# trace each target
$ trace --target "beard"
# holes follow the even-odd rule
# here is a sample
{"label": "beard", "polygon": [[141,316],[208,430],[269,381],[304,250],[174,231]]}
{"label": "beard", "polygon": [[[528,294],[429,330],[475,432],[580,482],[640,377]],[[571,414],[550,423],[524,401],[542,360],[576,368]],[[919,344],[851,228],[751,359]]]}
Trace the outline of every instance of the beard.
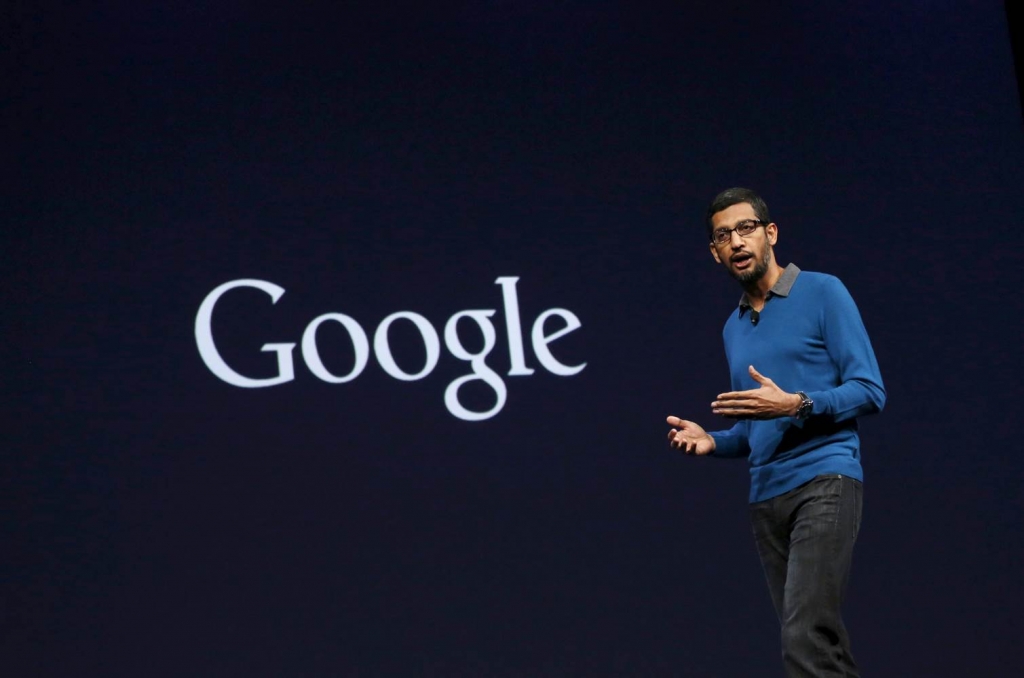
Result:
{"label": "beard", "polygon": [[772,257],[772,253],[770,245],[766,241],[760,258],[752,269],[739,273],[733,272],[734,276],[742,286],[747,286],[755,284],[765,276],[769,268]]}

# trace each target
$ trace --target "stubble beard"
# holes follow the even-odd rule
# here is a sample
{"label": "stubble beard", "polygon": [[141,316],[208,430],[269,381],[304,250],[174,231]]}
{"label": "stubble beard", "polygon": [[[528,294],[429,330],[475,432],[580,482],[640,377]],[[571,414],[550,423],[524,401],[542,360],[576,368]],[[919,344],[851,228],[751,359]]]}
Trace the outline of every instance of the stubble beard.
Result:
{"label": "stubble beard", "polygon": [[766,241],[761,256],[758,262],[751,270],[737,273],[734,272],[734,276],[742,286],[748,286],[753,285],[760,281],[767,273],[771,262],[772,254],[770,245]]}

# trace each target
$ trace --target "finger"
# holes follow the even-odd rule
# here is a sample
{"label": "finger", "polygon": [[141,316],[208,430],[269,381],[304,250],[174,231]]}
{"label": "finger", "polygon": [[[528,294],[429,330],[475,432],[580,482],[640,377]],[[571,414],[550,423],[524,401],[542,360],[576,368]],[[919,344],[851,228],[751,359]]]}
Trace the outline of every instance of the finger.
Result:
{"label": "finger", "polygon": [[759,406],[760,401],[755,399],[736,399],[734,400],[716,400],[711,403],[711,407],[713,411],[725,409],[750,410],[755,409]]}
{"label": "finger", "polygon": [[678,431],[674,428],[669,431],[667,437],[670,441],[674,439],[677,432]]}
{"label": "finger", "polygon": [[714,414],[728,418],[739,419],[763,419],[768,415],[760,408],[752,408],[721,408],[713,411]]}
{"label": "finger", "polygon": [[755,381],[762,385],[773,385],[774,383],[771,379],[761,374],[755,369],[753,365],[748,366],[748,372]]}
{"label": "finger", "polygon": [[743,407],[733,406],[720,406],[712,409],[713,413],[721,416],[732,417],[748,417],[757,416],[759,409],[754,407]]}
{"label": "finger", "polygon": [[776,383],[756,370],[753,365],[750,368],[751,377],[757,382],[763,386],[773,387]]}
{"label": "finger", "polygon": [[668,416],[666,420],[669,425],[675,427],[682,427],[685,421],[675,416]]}
{"label": "finger", "polygon": [[715,398],[718,400],[728,400],[749,399],[757,393],[757,390],[745,390],[747,391],[729,392],[720,394]]}

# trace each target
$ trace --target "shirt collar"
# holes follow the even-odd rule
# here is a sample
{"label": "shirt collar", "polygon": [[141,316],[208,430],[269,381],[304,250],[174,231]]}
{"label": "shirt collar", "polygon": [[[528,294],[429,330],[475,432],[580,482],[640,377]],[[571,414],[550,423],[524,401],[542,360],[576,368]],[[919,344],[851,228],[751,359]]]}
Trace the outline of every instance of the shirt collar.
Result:
{"label": "shirt collar", "polygon": [[[800,271],[796,264],[790,263],[783,271],[779,278],[769,291],[767,297],[780,296],[787,297]],[[745,311],[752,307],[744,292],[739,301],[740,316]]]}

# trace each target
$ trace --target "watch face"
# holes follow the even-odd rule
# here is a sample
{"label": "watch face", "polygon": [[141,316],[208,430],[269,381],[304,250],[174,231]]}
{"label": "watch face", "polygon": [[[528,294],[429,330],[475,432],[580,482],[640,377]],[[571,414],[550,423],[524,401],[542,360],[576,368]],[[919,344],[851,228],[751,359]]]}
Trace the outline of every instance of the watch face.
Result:
{"label": "watch face", "polygon": [[813,402],[804,392],[798,392],[798,394],[802,400],[797,413],[798,418],[806,418],[810,413],[813,406]]}

